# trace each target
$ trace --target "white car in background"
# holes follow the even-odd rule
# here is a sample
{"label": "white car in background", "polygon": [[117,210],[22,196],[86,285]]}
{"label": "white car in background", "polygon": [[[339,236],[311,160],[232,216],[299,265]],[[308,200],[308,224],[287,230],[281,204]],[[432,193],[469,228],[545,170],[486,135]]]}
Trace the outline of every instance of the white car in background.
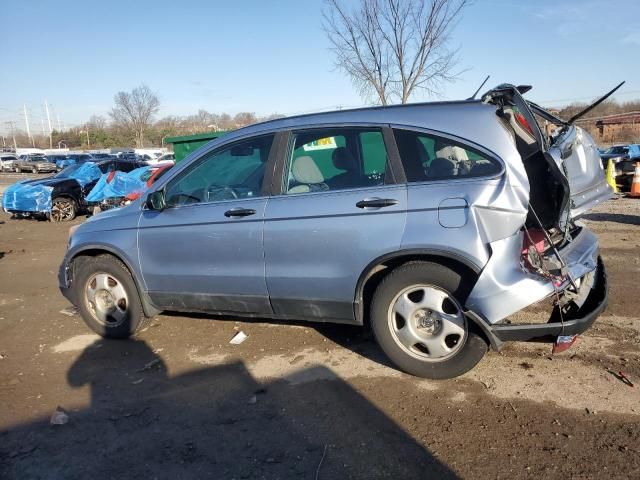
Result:
{"label": "white car in background", "polygon": [[175,162],[174,152],[170,152],[161,155],[156,158],[152,160],[145,160],[149,165],[172,164],[176,163]]}
{"label": "white car in background", "polygon": [[0,171],[13,171],[14,167],[14,162],[18,159],[16,155],[11,153],[0,153]]}

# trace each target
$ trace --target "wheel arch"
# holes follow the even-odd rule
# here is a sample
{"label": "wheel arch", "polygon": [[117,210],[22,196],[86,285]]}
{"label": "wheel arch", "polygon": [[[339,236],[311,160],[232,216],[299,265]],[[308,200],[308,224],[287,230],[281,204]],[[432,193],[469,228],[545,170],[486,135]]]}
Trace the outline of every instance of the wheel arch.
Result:
{"label": "wheel arch", "polygon": [[72,279],[75,275],[75,262],[83,257],[95,257],[103,255],[109,255],[115,258],[124,264],[131,276],[142,304],[143,310],[147,317],[153,317],[161,312],[152,302],[141,284],[129,260],[120,252],[107,246],[97,245],[87,245],[76,251],[69,258],[68,263]]}
{"label": "wheel arch", "polygon": [[382,279],[394,269],[409,262],[420,261],[429,261],[441,264],[461,274],[462,277],[469,280],[467,295],[471,290],[481,271],[481,267],[462,255],[448,251],[433,249],[410,249],[389,253],[375,259],[363,270],[357,282],[354,300],[354,312],[356,323],[363,325],[368,322],[368,315],[365,309],[370,303],[376,288]]}

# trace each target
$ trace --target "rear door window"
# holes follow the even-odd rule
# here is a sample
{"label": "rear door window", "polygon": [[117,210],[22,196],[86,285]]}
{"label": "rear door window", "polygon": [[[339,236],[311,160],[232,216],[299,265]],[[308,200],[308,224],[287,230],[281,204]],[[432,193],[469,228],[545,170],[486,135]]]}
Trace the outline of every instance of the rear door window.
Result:
{"label": "rear door window", "polygon": [[434,180],[464,178],[485,176],[498,174],[501,170],[500,164],[496,161],[469,147],[448,139],[419,132],[401,129],[395,129],[394,134],[403,166],[408,182],[420,182]]}
{"label": "rear door window", "polygon": [[376,128],[357,128],[345,127],[307,130],[294,132],[293,143],[288,165],[284,191],[288,194],[370,187],[384,185],[388,161],[387,151],[381,130]]}

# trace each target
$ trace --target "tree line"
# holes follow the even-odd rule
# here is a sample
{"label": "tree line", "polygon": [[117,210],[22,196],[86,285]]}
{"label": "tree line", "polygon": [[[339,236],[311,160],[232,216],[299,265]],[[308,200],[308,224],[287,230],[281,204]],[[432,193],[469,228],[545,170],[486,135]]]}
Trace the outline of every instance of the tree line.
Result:
{"label": "tree line", "polygon": [[[184,116],[167,116],[151,122],[142,129],[137,131],[129,125],[114,121],[103,115],[94,115],[84,124],[76,126],[63,130],[53,130],[51,137],[52,148],[89,149],[97,149],[119,147],[155,147],[166,146],[165,141],[167,137],[196,134],[214,131],[223,131],[235,129],[265,120],[283,117],[277,114],[261,117],[252,112],[242,112],[232,115],[225,113],[212,113],[201,108],[196,114]],[[49,136],[33,134],[33,141],[28,137],[26,132],[21,130],[15,130],[16,143],[18,147],[31,147],[34,143],[37,148],[49,148],[50,143]],[[13,140],[11,134],[4,137],[4,146],[9,147],[13,146]]]}

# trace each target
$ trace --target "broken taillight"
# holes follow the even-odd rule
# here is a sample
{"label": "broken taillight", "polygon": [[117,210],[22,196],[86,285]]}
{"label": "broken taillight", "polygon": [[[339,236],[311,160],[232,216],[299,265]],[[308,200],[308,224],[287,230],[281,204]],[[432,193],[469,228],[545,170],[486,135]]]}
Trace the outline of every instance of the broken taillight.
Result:
{"label": "broken taillight", "polygon": [[527,120],[519,111],[515,110],[514,113],[515,118],[518,124],[524,128],[532,135],[534,135],[533,129],[532,128]]}

